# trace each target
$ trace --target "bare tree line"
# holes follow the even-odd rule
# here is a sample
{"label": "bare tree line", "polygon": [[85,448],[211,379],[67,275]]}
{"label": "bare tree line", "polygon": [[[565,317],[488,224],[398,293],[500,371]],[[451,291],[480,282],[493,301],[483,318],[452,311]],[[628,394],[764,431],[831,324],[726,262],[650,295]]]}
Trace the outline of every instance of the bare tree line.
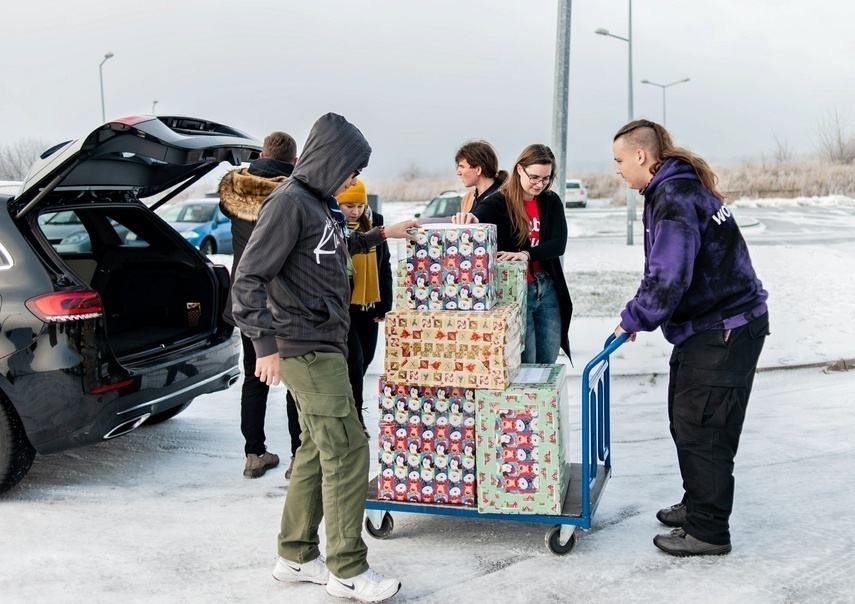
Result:
{"label": "bare tree line", "polygon": [[11,180],[15,181],[22,180],[39,155],[50,147],[50,143],[35,139],[23,139],[16,143],[0,146],[0,180]]}
{"label": "bare tree line", "polygon": [[[737,166],[724,166],[715,168],[721,179],[722,189],[731,193],[731,197],[742,195],[787,194],[810,195],[840,194],[855,195],[855,178],[852,168],[855,163],[855,134],[851,129],[848,115],[842,114],[835,108],[818,120],[816,134],[817,157],[810,159],[794,159],[794,154],[788,142],[775,134],[774,139],[775,146],[770,161],[764,154],[759,161],[747,161]],[[375,183],[375,192],[387,199],[414,200],[429,199],[444,189],[459,189],[459,182],[451,173],[447,177],[427,174],[415,162],[410,161],[396,181]],[[25,139],[15,143],[0,146],[0,180],[21,180],[40,154],[51,145],[42,140]],[[577,175],[585,181],[591,198],[613,198],[617,204],[623,199],[623,182],[615,174],[604,172],[585,172]]]}

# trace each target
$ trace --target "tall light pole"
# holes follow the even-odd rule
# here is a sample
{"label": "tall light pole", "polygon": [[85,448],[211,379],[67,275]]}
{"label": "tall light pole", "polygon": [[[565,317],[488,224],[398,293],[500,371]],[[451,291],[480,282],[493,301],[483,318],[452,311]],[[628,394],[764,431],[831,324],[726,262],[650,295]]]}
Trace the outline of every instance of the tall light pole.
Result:
{"label": "tall light pole", "polygon": [[690,81],[690,78],[686,77],[686,78],[667,84],[660,84],[650,81],[646,79],[641,80],[641,83],[653,85],[662,88],[663,126],[666,126],[666,89],[671,86],[678,84],[683,83]]}
{"label": "tall light pole", "polygon": [[[628,31],[627,38],[610,33],[607,29],[599,28],[595,30],[596,34],[612,37],[624,41],[628,43],[628,122],[634,120],[633,101],[633,80],[632,69],[633,65],[632,56],[632,0],[628,0]],[[636,206],[636,194],[627,186],[626,196],[627,214],[627,245],[633,245],[633,235]]]}
{"label": "tall light pole", "polygon": [[566,189],[565,185],[566,179],[568,120],[570,44],[571,5],[571,0],[558,0],[558,6],[553,106],[552,147],[556,157],[557,169],[554,182],[558,184],[554,191],[561,198],[562,206],[565,199]]}
{"label": "tall light pole", "polygon": [[153,100],[152,107],[152,115],[155,115],[155,108],[157,104],[160,101],[156,100]]}
{"label": "tall light pole", "polygon": [[113,53],[108,51],[104,56],[103,60],[99,63],[99,75],[100,83],[101,99],[102,119],[102,123],[106,122],[105,111],[104,95],[103,76],[103,65],[106,61],[114,56]]}

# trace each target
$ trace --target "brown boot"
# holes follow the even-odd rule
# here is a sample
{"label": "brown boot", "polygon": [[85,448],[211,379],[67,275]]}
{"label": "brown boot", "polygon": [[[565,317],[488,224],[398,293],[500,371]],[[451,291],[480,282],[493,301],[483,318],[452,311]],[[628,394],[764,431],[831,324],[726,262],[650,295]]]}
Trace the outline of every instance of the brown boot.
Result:
{"label": "brown boot", "polygon": [[279,456],[270,452],[266,452],[261,455],[249,454],[246,457],[246,463],[244,473],[245,478],[257,478],[263,476],[268,469],[275,468],[279,463]]}
{"label": "brown boot", "polygon": [[291,456],[290,460],[290,464],[288,468],[285,473],[285,479],[289,481],[292,475],[294,462],[294,456]]}

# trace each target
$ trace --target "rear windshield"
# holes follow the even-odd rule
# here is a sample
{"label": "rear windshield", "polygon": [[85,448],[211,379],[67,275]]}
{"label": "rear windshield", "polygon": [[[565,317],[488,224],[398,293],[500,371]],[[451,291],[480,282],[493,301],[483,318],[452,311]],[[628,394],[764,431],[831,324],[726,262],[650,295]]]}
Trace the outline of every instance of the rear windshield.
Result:
{"label": "rear windshield", "polygon": [[426,217],[444,217],[451,216],[460,211],[461,197],[439,197],[432,200],[426,209],[423,215]]}
{"label": "rear windshield", "polygon": [[147,246],[147,242],[136,234],[133,229],[124,223],[128,222],[121,212],[111,218],[104,213],[87,209],[74,210],[50,211],[41,213],[37,219],[43,234],[50,244],[60,255],[73,254],[90,254],[93,250],[93,239],[101,244],[122,246],[126,245]]}

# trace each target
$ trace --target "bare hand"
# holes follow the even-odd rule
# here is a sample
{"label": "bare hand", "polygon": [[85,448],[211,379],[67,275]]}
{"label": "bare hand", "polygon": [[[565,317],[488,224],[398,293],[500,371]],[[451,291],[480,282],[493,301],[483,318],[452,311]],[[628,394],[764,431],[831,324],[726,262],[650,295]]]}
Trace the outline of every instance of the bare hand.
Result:
{"label": "bare hand", "polygon": [[414,219],[406,220],[390,226],[386,227],[385,228],[386,239],[406,239],[411,241],[415,241],[415,236],[408,232],[406,230],[418,227],[419,225],[418,221]]}
{"label": "bare hand", "polygon": [[474,214],[470,213],[458,212],[452,216],[452,223],[457,224],[462,224],[479,223],[478,218]]}
{"label": "bare hand", "polygon": [[524,251],[516,252],[510,252],[505,251],[497,253],[497,261],[529,261],[530,258],[528,253]]}
{"label": "bare hand", "polygon": [[257,358],[256,363],[255,376],[263,383],[269,386],[277,386],[280,382],[280,360],[278,352],[269,355]]}
{"label": "bare hand", "polygon": [[614,329],[614,335],[617,337],[623,334],[629,334],[628,340],[631,342],[635,342],[637,333],[633,332],[628,332],[622,328],[620,324]]}

